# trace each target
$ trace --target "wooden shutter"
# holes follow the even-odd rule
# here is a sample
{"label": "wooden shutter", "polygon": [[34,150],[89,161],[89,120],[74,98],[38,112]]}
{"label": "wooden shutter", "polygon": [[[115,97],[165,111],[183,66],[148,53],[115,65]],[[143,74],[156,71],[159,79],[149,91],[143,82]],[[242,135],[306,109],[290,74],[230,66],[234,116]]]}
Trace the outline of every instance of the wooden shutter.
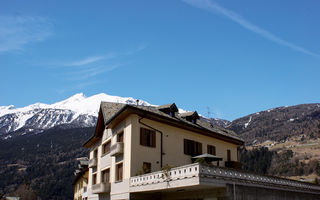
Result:
{"label": "wooden shutter", "polygon": [[144,145],[144,130],[141,126],[140,131],[140,145]]}
{"label": "wooden shutter", "polygon": [[200,155],[202,154],[202,143],[197,143],[199,144],[199,148],[197,153]]}
{"label": "wooden shutter", "polygon": [[227,150],[227,161],[231,161],[231,151],[229,150]]}
{"label": "wooden shutter", "polygon": [[156,147],[156,136],[155,131],[150,131],[151,141],[152,139],[152,145],[150,146],[155,147]]}
{"label": "wooden shutter", "polygon": [[184,154],[187,154],[187,141],[188,140],[184,139]]}

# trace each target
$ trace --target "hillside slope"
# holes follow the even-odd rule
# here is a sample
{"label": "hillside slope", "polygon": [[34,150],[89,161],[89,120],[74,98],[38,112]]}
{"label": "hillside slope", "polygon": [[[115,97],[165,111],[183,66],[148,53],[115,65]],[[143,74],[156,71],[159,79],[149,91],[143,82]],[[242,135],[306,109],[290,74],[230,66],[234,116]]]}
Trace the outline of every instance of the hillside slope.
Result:
{"label": "hillside slope", "polygon": [[261,143],[268,140],[273,141],[279,142],[287,139],[294,136],[299,136],[304,135],[304,137],[313,139],[319,137],[320,133],[320,104],[301,104],[303,105],[290,106],[276,108],[263,111],[256,113],[237,119],[233,121],[226,127],[234,131],[238,134],[245,140],[247,145],[251,145],[255,143]]}

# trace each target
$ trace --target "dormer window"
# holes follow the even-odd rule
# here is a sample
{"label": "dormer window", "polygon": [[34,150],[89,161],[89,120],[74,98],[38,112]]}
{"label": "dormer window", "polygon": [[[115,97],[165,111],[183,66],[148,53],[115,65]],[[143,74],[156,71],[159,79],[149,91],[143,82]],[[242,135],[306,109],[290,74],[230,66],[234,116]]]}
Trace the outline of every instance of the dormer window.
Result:
{"label": "dormer window", "polygon": [[175,117],[175,113],[178,112],[178,109],[176,105],[174,104],[176,103],[171,103],[173,104],[168,104],[156,107],[160,110],[160,111],[169,115],[172,117]]}
{"label": "dormer window", "polygon": [[196,111],[192,112],[188,112],[180,114],[181,118],[183,118],[190,122],[191,122],[195,124],[196,124],[198,118],[199,120],[200,118]]}

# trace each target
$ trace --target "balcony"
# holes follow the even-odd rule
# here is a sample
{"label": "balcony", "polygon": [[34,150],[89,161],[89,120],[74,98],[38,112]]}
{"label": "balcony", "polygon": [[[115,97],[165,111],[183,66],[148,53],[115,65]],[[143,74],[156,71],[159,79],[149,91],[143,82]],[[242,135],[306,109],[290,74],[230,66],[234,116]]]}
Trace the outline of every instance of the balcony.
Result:
{"label": "balcony", "polygon": [[287,190],[320,194],[320,186],[316,185],[272,176],[267,176],[250,173],[242,170],[237,170],[229,168],[217,167],[215,166],[196,163],[166,170],[151,173],[130,178],[130,192],[141,192],[163,190],[175,188],[184,188],[192,186],[201,186],[220,187],[226,187],[227,184],[239,184],[265,188],[278,189],[283,189]]}
{"label": "balcony", "polygon": [[111,152],[110,155],[113,156],[117,156],[123,154],[124,150],[124,143],[122,142],[117,142],[117,143],[111,146],[110,151]]}
{"label": "balcony", "polygon": [[242,168],[242,163],[235,161],[226,161],[225,163],[225,167],[231,168],[239,170],[243,169]]}
{"label": "balcony", "polygon": [[98,166],[97,165],[97,158],[93,158],[89,160],[88,167],[90,168]]}
{"label": "balcony", "polygon": [[87,197],[88,196],[87,191],[87,187],[85,186],[83,187],[82,187],[81,191],[82,197]]}
{"label": "balcony", "polygon": [[95,194],[106,193],[110,193],[110,185],[112,185],[108,182],[109,183],[100,183],[93,185],[92,186],[92,193]]}

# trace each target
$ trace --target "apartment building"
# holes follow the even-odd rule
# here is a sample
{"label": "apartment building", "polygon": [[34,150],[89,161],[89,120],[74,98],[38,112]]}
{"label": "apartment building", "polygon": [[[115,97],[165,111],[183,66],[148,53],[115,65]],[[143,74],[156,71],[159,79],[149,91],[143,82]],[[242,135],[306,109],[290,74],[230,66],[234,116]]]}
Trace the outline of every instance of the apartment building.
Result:
{"label": "apartment building", "polygon": [[157,107],[150,107],[134,105],[129,105],[116,103],[102,102],[100,108],[95,134],[86,142],[84,146],[90,149],[89,162],[89,181],[88,183],[89,199],[91,198],[90,194],[97,194],[99,199],[130,199],[129,181],[131,177],[148,173],[159,171],[167,167],[177,167],[187,165],[192,163],[192,157],[200,155],[210,155],[215,165],[224,166],[227,164],[231,166],[238,162],[238,157],[237,148],[244,143],[236,134],[228,130],[217,127],[209,123],[199,120],[199,116],[196,112],[178,113],[178,109],[174,103]]}
{"label": "apartment building", "polygon": [[[89,166],[87,193],[87,198],[91,200],[102,199],[118,200],[123,199],[192,199],[203,200],[248,199],[252,195],[259,195],[259,188],[272,191],[275,189],[284,188],[280,191],[290,191],[287,195],[293,195],[292,191],[301,194],[310,193],[310,199],[314,199],[314,193],[319,194],[320,189],[313,185],[300,185],[296,182],[285,179],[267,177],[251,174],[236,170],[241,167],[238,154],[238,147],[245,143],[233,132],[216,126],[200,119],[196,111],[179,113],[175,103],[156,107],[150,106],[130,105],[117,103],[101,102],[95,134],[83,145],[90,150],[88,168]],[[244,185],[250,187],[257,187],[255,194],[247,193],[250,196],[236,197],[248,188],[243,188]],[[271,192],[265,195],[266,199],[275,194]],[[201,164],[204,160],[208,164]],[[202,161],[195,164],[194,161]],[[309,195],[303,198],[308,199]]]}

